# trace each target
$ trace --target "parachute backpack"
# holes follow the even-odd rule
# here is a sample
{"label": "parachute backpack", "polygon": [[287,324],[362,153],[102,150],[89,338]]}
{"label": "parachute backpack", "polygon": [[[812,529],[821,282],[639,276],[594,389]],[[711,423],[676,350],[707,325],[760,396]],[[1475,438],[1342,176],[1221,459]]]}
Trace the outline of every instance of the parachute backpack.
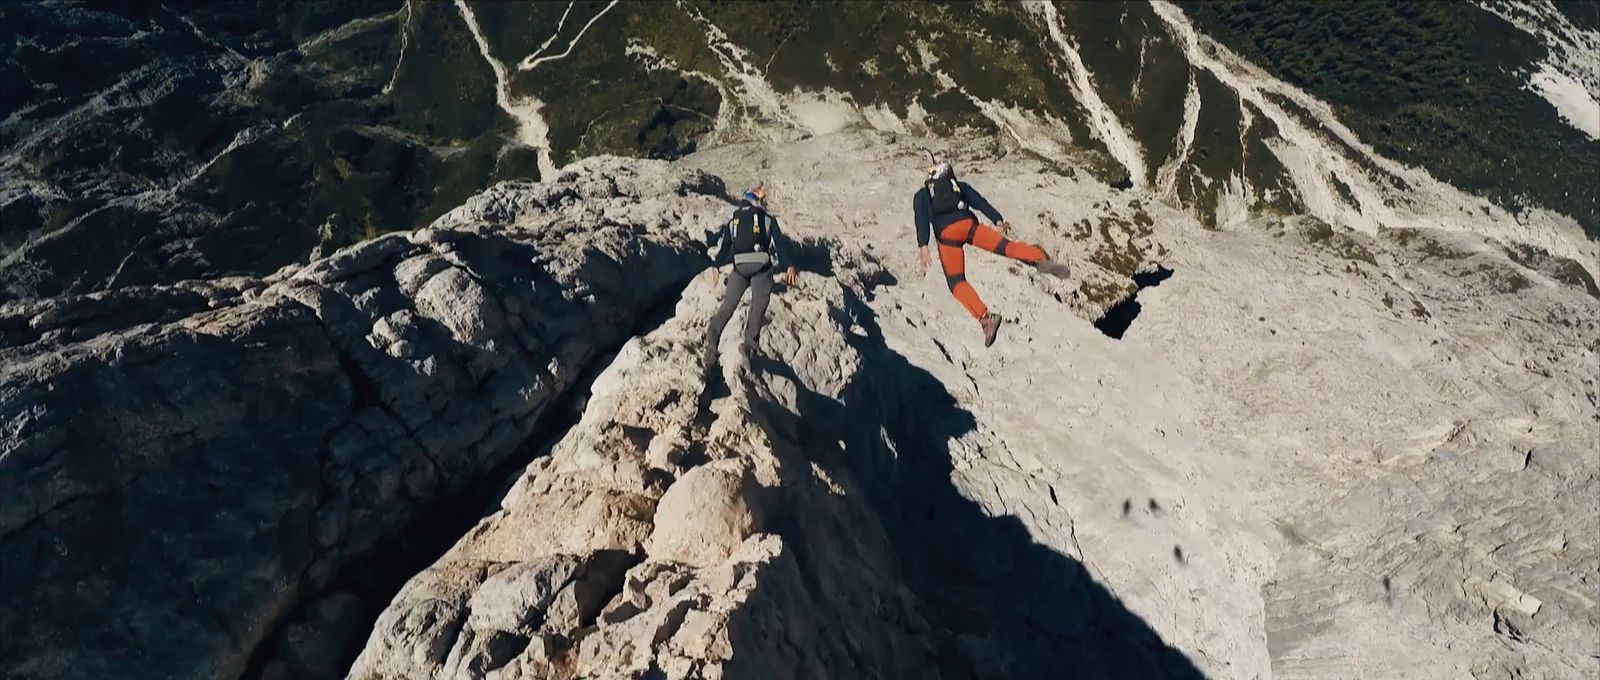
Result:
{"label": "parachute backpack", "polygon": [[751,204],[740,207],[735,213],[728,225],[733,238],[733,259],[735,264],[755,263],[770,264],[771,258],[768,249],[770,242],[770,217],[760,205],[765,197],[765,190],[760,186],[744,193],[744,198]]}

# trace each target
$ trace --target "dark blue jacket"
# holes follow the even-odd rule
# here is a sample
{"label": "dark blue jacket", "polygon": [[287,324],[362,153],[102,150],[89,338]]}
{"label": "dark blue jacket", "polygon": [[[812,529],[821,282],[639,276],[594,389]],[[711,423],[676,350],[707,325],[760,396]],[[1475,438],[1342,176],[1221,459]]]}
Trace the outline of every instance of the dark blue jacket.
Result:
{"label": "dark blue jacket", "polygon": [[[971,210],[964,211],[965,215],[947,216],[938,216],[930,215],[931,207],[931,198],[928,190],[925,185],[914,197],[914,216],[919,247],[928,245],[930,235],[964,216],[971,217]],[[1000,213],[974,188],[969,183],[957,181],[964,199],[969,208],[978,210],[995,223],[1004,221]],[[941,223],[933,224],[936,219]]]}

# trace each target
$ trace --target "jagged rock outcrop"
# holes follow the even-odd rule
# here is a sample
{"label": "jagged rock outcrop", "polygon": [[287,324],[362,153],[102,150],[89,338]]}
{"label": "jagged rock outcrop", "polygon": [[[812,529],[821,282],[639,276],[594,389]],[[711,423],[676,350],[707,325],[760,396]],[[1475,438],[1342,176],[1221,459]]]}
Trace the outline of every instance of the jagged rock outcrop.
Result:
{"label": "jagged rock outcrop", "polygon": [[696,350],[717,296],[704,280],[690,288],[672,321],[629,344],[597,382],[583,420],[513,486],[498,511],[404,589],[384,614],[350,676],[359,679],[445,677],[544,678],[567,677],[777,678],[874,677],[1039,677],[1071,667],[1089,675],[1199,677],[1194,665],[1131,615],[1075,561],[1035,544],[1010,518],[987,517],[952,486],[940,436],[972,419],[937,382],[887,349],[865,300],[885,272],[868,255],[849,247],[833,251],[837,278],[810,277],[779,295],[763,343],[772,357],[728,368],[728,394],[705,403]]}
{"label": "jagged rock outcrop", "polygon": [[[547,184],[490,190],[423,231],[388,235],[272,276],[141,289],[0,306],[0,605],[0,674],[13,678],[114,677],[237,677],[260,642],[298,604],[323,592],[343,565],[371,552],[524,446],[542,418],[595,360],[624,339],[704,265],[699,227],[723,205],[713,178],[656,164],[594,159]],[[311,618],[332,627],[309,637],[348,636],[363,617],[347,594],[332,593],[311,607]],[[307,678],[295,653],[281,670]]]}
{"label": "jagged rock outcrop", "polygon": [[[1046,170],[1033,158],[963,149],[964,169],[1018,225],[1016,237],[1039,242],[1068,263],[1078,281],[1068,283],[983,255],[969,258],[969,277],[1009,324],[990,349],[935,276],[919,274],[903,211],[918,174],[912,153],[844,136],[782,146],[717,149],[687,159],[740,185],[765,178],[810,275],[777,295],[758,358],[745,365],[724,339],[725,370],[705,386],[694,367],[695,347],[718,294],[702,281],[689,287],[671,320],[628,345],[597,382],[582,420],[522,476],[491,516],[403,589],[380,619],[351,675],[356,678],[732,677],[1584,677],[1597,671],[1600,462],[1591,443],[1600,438],[1600,302],[1583,286],[1479,236],[1433,231],[1357,232],[1305,218],[1259,220],[1227,232],[1208,231],[1175,211]],[[1138,294],[1143,307],[1122,340],[1109,339],[1088,322],[1119,299],[1082,281],[1111,280],[1160,264],[1171,278]]]}
{"label": "jagged rock outcrop", "polygon": [[[1216,232],[1139,191],[1114,192],[1084,173],[1004,144],[948,141],[960,169],[1016,224],[1012,237],[1039,243],[1072,271],[1065,280],[983,253],[969,256],[968,278],[1008,324],[989,348],[936,273],[919,270],[907,214],[924,155],[884,134],[849,132],[789,144],[714,148],[672,165],[606,159],[579,164],[550,184],[508,183],[483,193],[421,233],[387,237],[275,275],[6,307],[0,315],[0,489],[0,545],[4,671],[17,675],[235,675],[271,627],[274,641],[248,670],[272,678],[317,677],[342,660],[338,633],[371,620],[331,574],[406,536],[438,500],[497,462],[512,462],[560,393],[585,381],[574,424],[553,424],[490,512],[398,591],[370,627],[351,678],[887,677],[1580,678],[1600,672],[1600,459],[1600,299],[1572,261],[1460,231],[1353,229],[1302,217],[1262,218]],[[798,286],[779,288],[756,358],[740,359],[733,332],[722,341],[723,369],[707,383],[696,365],[706,321],[717,302],[696,236],[724,215],[723,186],[766,183],[804,273]],[[1171,275],[1145,290],[1120,341],[1091,324],[1137,291],[1132,275],[1159,270]],[[612,359],[598,356],[637,330]]]}

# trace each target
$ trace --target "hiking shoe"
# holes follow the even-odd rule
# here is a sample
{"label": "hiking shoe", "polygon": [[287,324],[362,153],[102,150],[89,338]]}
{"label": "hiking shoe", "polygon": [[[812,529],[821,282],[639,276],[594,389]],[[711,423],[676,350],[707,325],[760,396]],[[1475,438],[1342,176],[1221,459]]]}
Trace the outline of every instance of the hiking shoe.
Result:
{"label": "hiking shoe", "polygon": [[1069,269],[1065,263],[1052,260],[1045,260],[1034,265],[1040,272],[1064,279],[1069,278],[1070,274]]}
{"label": "hiking shoe", "polygon": [[1002,323],[1002,319],[994,313],[989,313],[980,319],[980,324],[983,330],[985,341],[984,340],[985,347],[991,346],[995,340],[999,329]]}

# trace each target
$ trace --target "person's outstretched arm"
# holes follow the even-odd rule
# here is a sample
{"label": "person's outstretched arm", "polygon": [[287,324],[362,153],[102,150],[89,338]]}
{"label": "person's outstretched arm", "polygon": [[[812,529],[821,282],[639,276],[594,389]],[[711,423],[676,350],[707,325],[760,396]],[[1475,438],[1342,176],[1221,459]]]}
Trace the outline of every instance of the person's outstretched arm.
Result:
{"label": "person's outstretched arm", "polygon": [[915,194],[913,202],[914,220],[918,247],[926,247],[929,243],[931,231],[930,214],[930,200],[925,190],[920,190]]}
{"label": "person's outstretched arm", "polygon": [[932,259],[928,247],[931,233],[930,212],[930,204],[931,200],[925,188],[914,194],[913,206],[916,236],[919,250],[919,261],[922,268],[926,269]]}
{"label": "person's outstretched arm", "polygon": [[709,270],[714,285],[718,280],[718,268],[731,261],[733,239],[728,222],[723,222],[718,230],[716,238],[719,243],[717,252],[712,258]]}
{"label": "person's outstretched arm", "polygon": [[964,182],[960,182],[962,194],[969,207],[978,211],[988,218],[996,225],[1003,229],[1009,226],[1003,217],[974,187]]}
{"label": "person's outstretched arm", "polygon": [[790,252],[788,248],[788,241],[781,231],[779,221],[769,214],[769,237],[770,249],[774,268],[786,268],[785,280],[788,285],[793,286],[797,279],[797,270],[794,260],[790,259]]}
{"label": "person's outstretched arm", "polygon": [[712,266],[717,267],[731,262],[732,236],[728,223],[725,222],[720,225],[717,238],[719,243],[717,252],[712,259]]}

